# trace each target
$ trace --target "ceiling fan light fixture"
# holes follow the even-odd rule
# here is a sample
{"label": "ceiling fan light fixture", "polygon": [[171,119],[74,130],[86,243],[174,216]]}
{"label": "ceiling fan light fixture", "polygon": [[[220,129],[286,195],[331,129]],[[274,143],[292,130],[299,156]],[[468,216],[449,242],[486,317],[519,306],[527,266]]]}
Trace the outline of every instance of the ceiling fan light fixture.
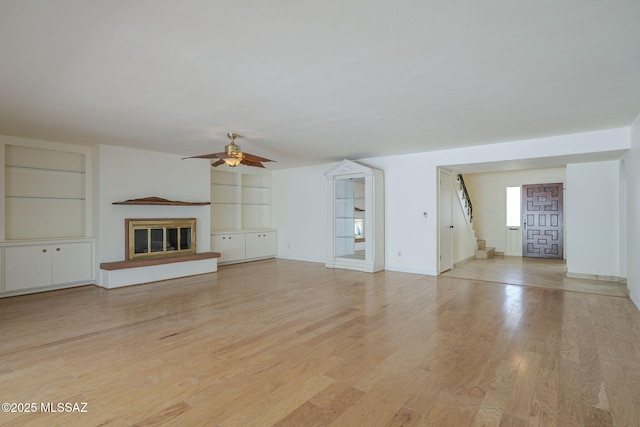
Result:
{"label": "ceiling fan light fixture", "polygon": [[235,140],[239,135],[235,133],[228,133],[227,135],[231,141],[228,145],[225,146],[225,152],[227,157],[222,159],[228,166],[232,167],[236,167],[243,161],[244,155],[241,150],[241,147],[235,144]]}
{"label": "ceiling fan light fixture", "polygon": [[235,167],[241,164],[243,165],[255,167],[264,168],[263,162],[273,162],[273,160],[242,152],[241,147],[235,144],[235,139],[239,137],[239,135],[235,133],[226,133],[231,142],[224,147],[224,152],[206,154],[188,157],[186,158],[193,158],[216,159],[216,161],[211,163],[212,168],[225,164],[231,167]]}
{"label": "ceiling fan light fixture", "polygon": [[242,157],[230,157],[222,159],[225,163],[226,164],[231,167],[235,167],[238,166],[241,162],[242,161]]}
{"label": "ceiling fan light fixture", "polygon": [[229,155],[230,156],[234,156],[241,155],[242,153],[240,146],[237,145],[233,142],[225,146],[225,153]]}

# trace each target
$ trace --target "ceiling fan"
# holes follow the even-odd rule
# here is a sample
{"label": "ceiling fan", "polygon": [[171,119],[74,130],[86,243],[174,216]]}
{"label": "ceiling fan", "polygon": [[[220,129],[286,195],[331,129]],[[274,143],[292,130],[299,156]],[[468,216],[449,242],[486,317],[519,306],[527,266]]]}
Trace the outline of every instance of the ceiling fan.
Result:
{"label": "ceiling fan", "polygon": [[196,158],[219,159],[211,164],[215,167],[224,164],[226,164],[231,167],[235,167],[241,164],[249,166],[265,168],[262,162],[272,162],[272,160],[247,153],[241,151],[241,147],[235,144],[235,139],[239,137],[239,135],[235,133],[226,133],[231,142],[225,146],[224,152],[214,153],[188,157],[186,158]]}

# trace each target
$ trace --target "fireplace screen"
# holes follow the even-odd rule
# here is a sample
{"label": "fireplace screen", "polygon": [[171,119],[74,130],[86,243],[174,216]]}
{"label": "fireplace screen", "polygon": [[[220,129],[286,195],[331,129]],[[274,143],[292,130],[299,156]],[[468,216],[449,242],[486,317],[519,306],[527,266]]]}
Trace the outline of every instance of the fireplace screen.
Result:
{"label": "fireplace screen", "polygon": [[181,254],[192,254],[196,253],[195,237],[195,218],[187,218],[185,219],[125,219],[126,239],[126,259],[133,259],[143,257],[152,257],[168,256]]}

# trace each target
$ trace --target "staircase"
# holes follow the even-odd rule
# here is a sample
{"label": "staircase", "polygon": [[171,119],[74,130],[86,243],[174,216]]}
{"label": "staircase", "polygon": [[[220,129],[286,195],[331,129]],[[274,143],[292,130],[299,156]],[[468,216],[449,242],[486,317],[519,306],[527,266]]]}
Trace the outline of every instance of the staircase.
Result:
{"label": "staircase", "polygon": [[[464,210],[467,221],[473,236],[475,236],[475,231],[473,228],[473,208],[470,196],[463,179],[462,175],[458,174],[457,178],[458,188],[458,195]],[[475,259],[489,259],[495,255],[495,247],[486,247],[486,240],[476,239],[476,244]]]}
{"label": "staircase", "polygon": [[478,239],[477,242],[477,248],[475,252],[475,258],[478,259],[488,259],[494,256],[495,254],[495,248],[493,247],[486,247],[486,241],[484,240]]}

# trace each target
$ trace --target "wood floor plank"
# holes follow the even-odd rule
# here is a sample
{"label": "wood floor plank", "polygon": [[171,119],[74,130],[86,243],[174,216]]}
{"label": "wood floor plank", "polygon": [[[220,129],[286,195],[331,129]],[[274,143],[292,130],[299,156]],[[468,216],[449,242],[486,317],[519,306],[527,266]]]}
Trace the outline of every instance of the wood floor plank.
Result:
{"label": "wood floor plank", "polygon": [[512,393],[505,412],[519,419],[528,419],[531,411],[531,406],[535,383],[539,368],[540,368],[541,356],[536,353],[527,353],[524,354],[518,369]]}
{"label": "wood floor plank", "polygon": [[[89,286],[0,299],[0,395],[6,402],[87,402],[87,413],[0,413],[0,424],[21,426],[154,425],[223,426],[235,425],[368,426],[640,426],[640,313],[628,298],[452,277],[435,277],[388,271],[372,274],[326,268],[321,264],[282,260],[268,260],[221,267],[217,273],[110,290]],[[540,274],[540,286],[551,279],[538,264],[522,277],[535,281]]]}
{"label": "wood floor plank", "polygon": [[498,367],[493,379],[489,385],[478,410],[475,414],[471,424],[473,427],[499,425],[505,410],[514,385],[519,366],[519,364],[509,360],[503,360]]}

